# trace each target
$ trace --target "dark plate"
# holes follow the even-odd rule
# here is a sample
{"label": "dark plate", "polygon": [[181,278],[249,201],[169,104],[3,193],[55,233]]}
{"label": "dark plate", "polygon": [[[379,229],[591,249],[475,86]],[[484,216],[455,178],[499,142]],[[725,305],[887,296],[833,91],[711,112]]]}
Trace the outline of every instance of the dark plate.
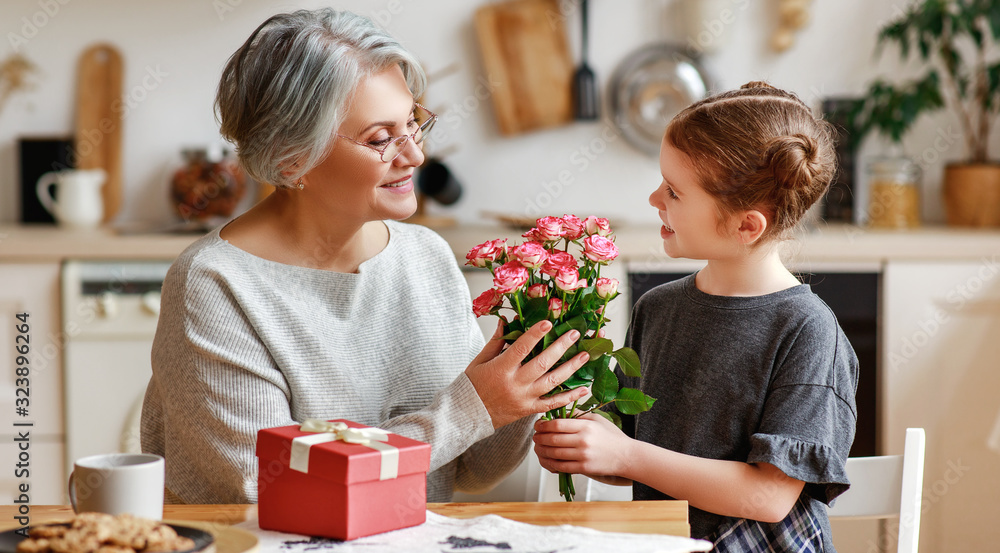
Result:
{"label": "dark plate", "polygon": [[[213,536],[209,533],[202,530],[190,527],[172,524],[166,524],[176,531],[179,536],[187,537],[193,540],[195,544],[193,548],[177,552],[178,553],[192,553],[200,551],[212,544],[214,540]],[[26,537],[16,533],[18,529],[14,529],[3,532],[0,532],[0,553],[15,553],[17,548],[17,544]],[[51,524],[41,524],[37,526],[47,526]],[[68,526],[68,523],[64,523],[63,526]],[[50,525],[55,525],[59,523],[54,523]]]}

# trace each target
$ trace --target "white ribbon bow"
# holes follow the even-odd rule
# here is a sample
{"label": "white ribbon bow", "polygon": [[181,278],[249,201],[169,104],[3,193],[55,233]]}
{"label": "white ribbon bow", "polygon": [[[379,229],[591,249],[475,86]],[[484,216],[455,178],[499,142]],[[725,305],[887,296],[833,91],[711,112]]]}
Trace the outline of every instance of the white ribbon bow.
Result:
{"label": "white ribbon bow", "polygon": [[300,431],[311,434],[293,439],[289,467],[308,474],[309,452],[313,445],[335,441],[342,441],[346,443],[360,445],[379,451],[380,455],[380,480],[396,478],[398,474],[399,449],[387,443],[389,431],[374,427],[358,428],[348,427],[344,422],[332,422],[316,419],[307,419],[300,427]]}
{"label": "white ribbon bow", "polygon": [[300,426],[300,431],[314,433],[330,433],[338,435],[336,439],[347,443],[363,445],[367,445],[372,441],[384,442],[388,440],[388,431],[376,427],[354,428],[348,426],[342,422],[337,422],[325,421],[317,419],[308,419]]}

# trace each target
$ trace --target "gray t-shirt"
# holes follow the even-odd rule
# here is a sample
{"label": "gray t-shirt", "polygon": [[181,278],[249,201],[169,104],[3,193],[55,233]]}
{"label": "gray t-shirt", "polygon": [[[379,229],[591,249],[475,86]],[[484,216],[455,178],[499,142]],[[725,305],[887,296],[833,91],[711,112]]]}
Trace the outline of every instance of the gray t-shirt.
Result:
{"label": "gray t-shirt", "polygon": [[[833,551],[825,505],[850,486],[844,468],[856,429],[857,358],[831,310],[806,284],[758,297],[713,296],[697,290],[694,274],[677,281],[661,285],[641,297],[634,308],[627,343],[640,354],[642,378],[624,378],[623,385],[638,387],[658,400],[650,411],[623,420],[626,432],[640,440],[682,453],[706,458],[754,463],[767,462],[806,484],[798,503],[784,522],[774,525],[726,517],[690,508],[691,536],[716,540],[719,550],[755,550],[744,545],[725,547],[726,540],[754,531],[782,551],[792,547],[778,542],[798,536]],[[636,481],[633,493],[635,500],[669,499],[664,493]],[[748,496],[747,501],[767,500]],[[784,530],[788,536],[775,537]]]}

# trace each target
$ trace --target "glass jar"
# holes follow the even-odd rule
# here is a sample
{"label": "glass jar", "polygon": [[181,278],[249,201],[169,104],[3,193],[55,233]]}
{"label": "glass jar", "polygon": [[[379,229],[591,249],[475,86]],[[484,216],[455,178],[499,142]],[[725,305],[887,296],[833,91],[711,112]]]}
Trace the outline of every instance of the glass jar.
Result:
{"label": "glass jar", "polygon": [[920,226],[920,196],[919,192],[921,173],[920,167],[911,159],[905,156],[893,156],[873,160],[867,167],[869,204],[868,211],[868,223],[869,227],[890,229],[913,228]]}
{"label": "glass jar", "polygon": [[176,213],[186,221],[203,221],[229,218],[234,212],[238,203],[246,194],[246,176],[235,161],[224,149],[194,148],[181,151],[185,164],[174,173],[171,184],[171,197]]}

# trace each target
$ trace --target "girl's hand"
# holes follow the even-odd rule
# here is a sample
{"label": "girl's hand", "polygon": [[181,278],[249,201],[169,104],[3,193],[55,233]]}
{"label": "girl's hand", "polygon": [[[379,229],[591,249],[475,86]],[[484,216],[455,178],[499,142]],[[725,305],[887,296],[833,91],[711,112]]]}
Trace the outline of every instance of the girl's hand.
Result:
{"label": "girl's hand", "polygon": [[627,436],[611,422],[603,417],[591,413],[575,419],[541,420],[535,423],[534,448],[542,467],[552,472],[577,473],[595,477],[606,482],[605,476],[624,477],[629,465],[629,451],[633,440]]}
{"label": "girl's hand", "polygon": [[553,370],[549,371],[580,336],[578,332],[574,330],[564,334],[540,354],[527,363],[521,364],[536,345],[552,327],[552,322],[542,321],[533,326],[505,350],[499,325],[495,334],[465,371],[490,415],[495,429],[532,414],[541,413],[567,405],[584,397],[588,389],[581,387],[549,397],[542,397],[571,376],[578,369],[589,360],[589,354],[582,352]]}

